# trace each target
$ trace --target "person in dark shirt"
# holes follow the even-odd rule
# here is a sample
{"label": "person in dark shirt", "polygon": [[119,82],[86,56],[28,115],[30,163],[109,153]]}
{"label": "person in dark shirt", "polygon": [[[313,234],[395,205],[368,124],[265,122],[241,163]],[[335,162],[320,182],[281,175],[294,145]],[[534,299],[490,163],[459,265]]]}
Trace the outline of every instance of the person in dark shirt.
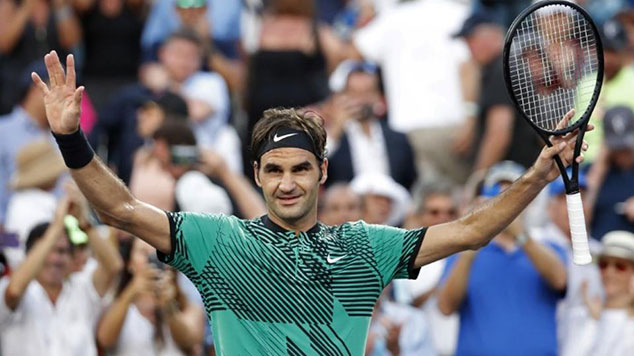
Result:
{"label": "person in dark shirt", "polygon": [[[607,111],[603,120],[604,130],[604,142],[607,149],[607,159],[603,176],[599,185],[599,189],[594,208],[594,215],[592,223],[592,235],[598,238],[602,238],[607,233],[614,230],[621,230],[634,232],[634,112],[627,106],[616,106]],[[601,161],[594,164],[601,165]]]}
{"label": "person in dark shirt", "polygon": [[478,100],[478,105],[476,141],[474,148],[474,170],[486,169],[498,162],[504,160],[514,161],[526,167],[530,166],[542,147],[538,137],[526,121],[522,119],[516,111],[507,94],[504,84],[502,60],[502,55],[504,43],[504,28],[496,22],[490,14],[485,12],[476,12],[465,21],[462,28],[455,36],[464,38],[476,63],[481,66],[480,93]]}

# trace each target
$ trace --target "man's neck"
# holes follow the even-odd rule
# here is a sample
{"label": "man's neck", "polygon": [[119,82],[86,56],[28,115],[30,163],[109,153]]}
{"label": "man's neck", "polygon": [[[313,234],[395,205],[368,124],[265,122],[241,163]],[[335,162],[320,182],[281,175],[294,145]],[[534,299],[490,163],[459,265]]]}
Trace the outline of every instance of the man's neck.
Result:
{"label": "man's neck", "polygon": [[605,308],[608,309],[620,309],[627,308],[630,303],[631,299],[631,296],[627,294],[621,294],[623,295],[619,295],[611,297],[607,297],[605,303]]}
{"label": "man's neck", "polygon": [[314,227],[317,222],[317,215],[316,210],[296,222],[292,222],[286,221],[278,217],[270,211],[268,211],[267,215],[272,222],[282,228],[286,230],[300,232],[305,232],[309,230]]}

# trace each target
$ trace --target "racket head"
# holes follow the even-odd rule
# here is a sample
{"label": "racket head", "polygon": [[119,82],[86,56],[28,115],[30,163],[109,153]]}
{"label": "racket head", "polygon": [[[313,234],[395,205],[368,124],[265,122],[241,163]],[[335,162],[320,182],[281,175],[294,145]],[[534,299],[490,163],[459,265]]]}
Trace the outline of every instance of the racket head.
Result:
{"label": "racket head", "polygon": [[[600,37],[596,27],[589,14],[582,8],[574,3],[566,1],[540,1],[526,8],[515,20],[509,29],[506,36],[503,57],[504,74],[507,91],[519,112],[540,134],[549,145],[549,135],[563,135],[586,125],[597,102],[603,81],[603,49]],[[571,108],[575,108],[575,115],[565,125],[560,121]]]}

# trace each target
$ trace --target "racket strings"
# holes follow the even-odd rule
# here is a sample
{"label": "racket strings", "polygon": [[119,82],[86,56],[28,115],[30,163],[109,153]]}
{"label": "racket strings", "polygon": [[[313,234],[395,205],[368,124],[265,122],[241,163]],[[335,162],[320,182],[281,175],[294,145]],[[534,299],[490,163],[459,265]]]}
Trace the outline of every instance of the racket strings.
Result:
{"label": "racket strings", "polygon": [[595,35],[591,25],[585,17],[568,6],[557,4],[543,7],[528,15],[521,23],[512,41],[509,59],[509,71],[513,93],[525,115],[539,127],[549,131],[555,131],[562,117],[572,108],[576,108],[576,115],[567,125],[572,126],[582,116],[589,104],[595,89],[599,63],[597,56],[597,48]]}

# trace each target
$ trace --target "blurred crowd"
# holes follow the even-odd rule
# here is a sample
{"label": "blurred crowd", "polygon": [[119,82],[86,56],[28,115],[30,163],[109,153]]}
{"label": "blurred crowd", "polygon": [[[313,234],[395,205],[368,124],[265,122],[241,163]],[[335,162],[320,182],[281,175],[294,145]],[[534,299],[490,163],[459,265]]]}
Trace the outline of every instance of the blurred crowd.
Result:
{"label": "blurred crowd", "polygon": [[[98,154],[138,198],[164,210],[230,214],[253,219],[266,213],[265,203],[254,183],[249,145],[251,130],[266,108],[281,106],[316,112],[328,131],[328,179],[320,195],[319,220],[332,225],[362,219],[369,223],[415,228],[456,220],[500,193],[530,167],[544,145],[510,102],[503,83],[502,54],[506,30],[518,13],[533,2],[525,0],[0,0],[0,333],[0,355],[214,355],[213,339],[199,294],[187,277],[157,261],[154,249],[141,240],[100,223],[70,177],[49,131],[41,92],[31,81],[30,72],[48,78],[42,57],[51,50],[76,56],[79,84],[86,86],[82,102],[81,125]],[[560,179],[552,182],[517,220],[485,246],[424,266],[416,280],[399,280],[386,287],[375,309],[366,348],[367,355],[634,355],[634,0],[577,0],[595,19],[603,42],[605,74],[603,88],[591,121],[597,128],[585,136],[591,147],[579,174],[593,263],[583,266],[573,264],[564,182]]]}

